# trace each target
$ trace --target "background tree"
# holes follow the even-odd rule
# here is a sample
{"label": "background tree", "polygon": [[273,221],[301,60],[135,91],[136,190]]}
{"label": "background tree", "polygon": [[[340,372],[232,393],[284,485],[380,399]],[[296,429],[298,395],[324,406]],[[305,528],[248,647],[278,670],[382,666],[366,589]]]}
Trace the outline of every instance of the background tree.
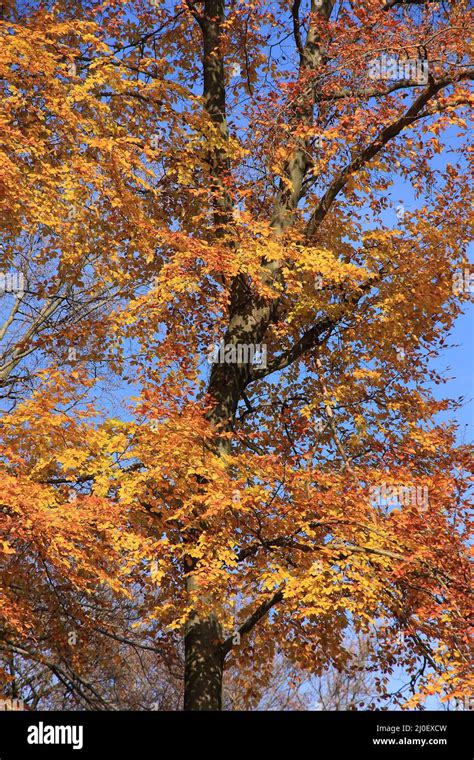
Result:
{"label": "background tree", "polygon": [[[464,111],[470,100],[467,38],[468,3],[383,3],[371,0],[356,6],[325,0],[303,3],[109,2],[7,5],[3,22],[5,243],[3,269],[34,273],[34,288],[6,309],[4,357],[4,372],[12,368],[23,393],[3,414],[0,477],[2,493],[1,647],[44,665],[60,679],[78,678],[91,707],[110,707],[85,676],[93,658],[107,658],[113,635],[165,652],[181,634],[185,647],[184,708],[195,710],[221,709],[224,668],[236,668],[242,677],[264,685],[271,679],[276,650],[302,670],[316,672],[348,664],[347,632],[360,636],[378,629],[374,657],[382,670],[375,684],[383,694],[392,669],[402,665],[411,675],[414,705],[430,692],[453,697],[470,692],[467,617],[469,610],[466,524],[468,448],[456,445],[456,425],[438,423],[436,415],[450,403],[435,400],[431,386],[441,381],[429,363],[442,349],[465,296],[453,289],[453,277],[466,266],[468,182]],[[395,177],[414,188],[416,208],[392,221],[389,212]],[[423,502],[397,497],[391,507],[373,495],[387,486],[430,495]],[[382,54],[395,56],[397,69],[390,79],[373,77]],[[116,605],[134,597],[133,620],[116,615]],[[237,347],[260,349],[260,363],[238,356]],[[81,647],[70,652],[70,628],[81,630]],[[214,343],[221,344],[225,361],[207,362]],[[455,129],[449,161],[436,159]],[[58,347],[77,349],[67,364],[58,359]]]}
{"label": "background tree", "polygon": [[241,678],[239,671],[227,675],[224,696],[224,704],[230,709],[257,709],[262,711],[277,710],[314,710],[333,711],[371,709],[377,696],[375,688],[370,655],[370,642],[364,639],[345,642],[349,655],[343,668],[328,667],[319,675],[303,671],[289,661],[277,654],[273,665],[271,677],[267,685],[258,693],[258,685]]}

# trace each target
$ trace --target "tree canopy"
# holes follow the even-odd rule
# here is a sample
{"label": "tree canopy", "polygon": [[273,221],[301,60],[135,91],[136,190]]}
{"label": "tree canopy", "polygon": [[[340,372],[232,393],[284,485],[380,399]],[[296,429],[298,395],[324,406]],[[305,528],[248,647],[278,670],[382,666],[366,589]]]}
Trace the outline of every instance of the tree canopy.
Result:
{"label": "tree canopy", "polygon": [[[3,3],[1,72],[2,230],[0,489],[0,651],[44,666],[94,708],[110,708],[89,672],[122,639],[164,655],[185,644],[185,707],[220,710],[223,672],[234,667],[250,692],[270,679],[276,653],[315,675],[348,662],[347,631],[371,638],[380,694],[398,666],[410,673],[411,693],[398,698],[412,708],[431,693],[449,698],[472,693],[467,622],[470,610],[467,515],[471,450],[459,440],[456,422],[441,422],[439,413],[459,405],[434,393],[443,378],[432,368],[469,293],[452,285],[466,266],[470,234],[467,111],[470,102],[469,3],[459,2],[191,0],[78,1]],[[6,689],[12,677],[6,664],[2,675]]]}

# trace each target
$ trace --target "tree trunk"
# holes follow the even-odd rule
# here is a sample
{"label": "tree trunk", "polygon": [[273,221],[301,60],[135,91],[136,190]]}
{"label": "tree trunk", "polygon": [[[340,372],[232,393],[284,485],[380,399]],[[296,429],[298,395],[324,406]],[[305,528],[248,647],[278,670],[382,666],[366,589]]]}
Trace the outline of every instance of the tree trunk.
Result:
{"label": "tree trunk", "polygon": [[[222,709],[222,690],[223,686],[224,654],[222,647],[222,629],[217,617],[211,612],[204,617],[199,617],[198,613],[191,614],[187,622],[185,637],[185,664],[184,709],[195,711],[218,711]],[[225,0],[204,0],[203,13],[197,15],[203,36],[203,94],[206,111],[224,140],[228,138],[226,117],[224,59],[220,36],[225,14]],[[229,159],[226,151],[219,148],[211,148],[208,156],[211,187],[214,194],[213,200],[215,228],[214,233],[215,239],[222,237],[225,227],[232,218],[232,201],[226,189],[225,180],[229,172]],[[212,414],[212,422],[217,425],[222,421],[227,428],[234,407],[228,395],[235,396],[235,391],[223,393],[226,378],[219,377],[218,381],[211,382],[208,391],[212,394],[212,386],[219,386],[220,404],[216,398],[216,406]],[[194,575],[195,563],[191,556],[184,561],[187,567],[186,587],[189,600],[200,596]],[[228,444],[216,440],[216,450],[228,449]]]}
{"label": "tree trunk", "polygon": [[195,711],[220,711],[222,706],[223,671],[224,659],[220,638],[221,633],[219,624],[216,618],[210,616],[202,620],[196,619],[189,621],[188,628],[185,638],[185,676],[184,709]]}

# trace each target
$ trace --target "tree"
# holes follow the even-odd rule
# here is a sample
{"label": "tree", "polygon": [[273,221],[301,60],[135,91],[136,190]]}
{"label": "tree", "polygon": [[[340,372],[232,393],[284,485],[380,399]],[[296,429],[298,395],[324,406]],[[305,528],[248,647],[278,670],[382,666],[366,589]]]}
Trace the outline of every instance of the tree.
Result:
{"label": "tree", "polygon": [[[470,100],[467,31],[470,16],[467,3],[405,3],[370,0],[355,6],[328,0],[286,3],[202,1],[63,3],[6,6],[2,23],[5,229],[4,277],[34,272],[32,289],[17,291],[6,309],[2,377],[8,384],[1,430],[2,543],[0,644],[4,651],[41,663],[66,684],[74,682],[93,708],[109,708],[84,674],[92,657],[108,657],[106,641],[118,636],[133,644],[166,651],[181,634],[185,650],[185,710],[221,709],[224,669],[237,667],[242,677],[268,682],[277,646],[288,660],[313,673],[347,664],[346,635],[377,633],[378,688],[383,693],[391,670],[400,663],[412,673],[412,707],[432,692],[455,698],[470,691],[467,627],[469,588],[467,554],[468,446],[456,444],[456,423],[440,424],[437,414],[458,404],[434,399],[433,386],[443,379],[431,369],[468,294],[452,284],[466,268],[468,180],[464,112]],[[392,216],[393,191],[412,187],[413,206]],[[115,613],[124,598],[134,598],[133,621]],[[71,652],[70,630],[81,630],[81,647]]]}
{"label": "tree", "polygon": [[261,689],[253,682],[241,677],[238,670],[227,673],[224,704],[233,710],[248,709],[264,711],[275,710],[295,711],[308,710],[334,711],[364,709],[373,709],[376,696],[370,648],[370,642],[365,639],[347,641],[345,644],[348,656],[343,668],[330,667],[324,670],[320,676],[302,670],[277,653],[273,665],[269,682]]}

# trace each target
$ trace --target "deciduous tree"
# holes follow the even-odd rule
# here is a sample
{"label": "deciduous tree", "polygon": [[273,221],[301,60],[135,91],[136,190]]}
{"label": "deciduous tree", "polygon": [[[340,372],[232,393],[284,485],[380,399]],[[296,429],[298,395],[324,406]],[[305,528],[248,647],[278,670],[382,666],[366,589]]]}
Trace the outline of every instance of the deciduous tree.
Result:
{"label": "deciduous tree", "polygon": [[[164,650],[177,635],[185,639],[185,709],[221,710],[224,670],[231,664],[248,680],[267,680],[277,647],[297,666],[316,673],[347,662],[346,633],[377,633],[378,686],[383,693],[393,667],[401,664],[412,674],[412,707],[432,692],[454,697],[471,692],[467,624],[470,607],[467,550],[468,447],[457,444],[456,423],[440,423],[438,413],[457,404],[436,398],[432,388],[442,380],[432,367],[467,296],[452,284],[465,267],[469,235],[466,112],[470,99],[467,31],[470,19],[468,2],[266,2],[108,0],[54,3],[6,4],[2,20],[4,271],[25,274],[26,292],[10,294],[5,316],[2,376],[8,392],[1,427],[1,648],[45,664],[60,680],[74,677],[93,707],[106,707],[85,678],[88,658],[108,656],[98,642],[97,629],[114,636],[114,599],[132,597],[139,614],[117,635]],[[81,628],[81,648],[71,651],[67,633]],[[399,188],[408,195],[396,216]]]}

